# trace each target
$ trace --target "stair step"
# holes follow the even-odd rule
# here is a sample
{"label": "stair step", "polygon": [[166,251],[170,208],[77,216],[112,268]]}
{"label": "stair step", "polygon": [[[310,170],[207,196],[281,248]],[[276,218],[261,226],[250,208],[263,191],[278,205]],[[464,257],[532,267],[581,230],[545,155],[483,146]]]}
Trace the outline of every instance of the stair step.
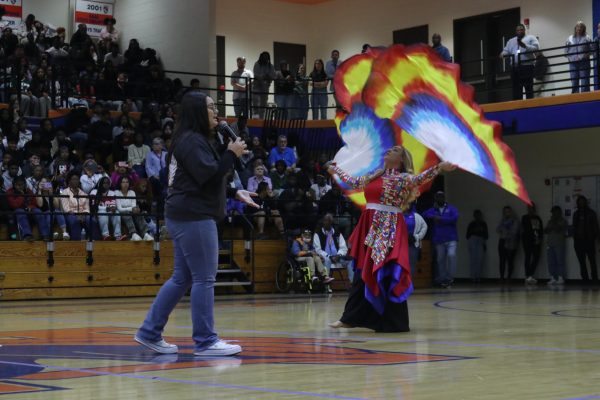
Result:
{"label": "stair step", "polygon": [[218,269],[217,272],[217,274],[228,274],[241,273],[243,272],[239,269]]}

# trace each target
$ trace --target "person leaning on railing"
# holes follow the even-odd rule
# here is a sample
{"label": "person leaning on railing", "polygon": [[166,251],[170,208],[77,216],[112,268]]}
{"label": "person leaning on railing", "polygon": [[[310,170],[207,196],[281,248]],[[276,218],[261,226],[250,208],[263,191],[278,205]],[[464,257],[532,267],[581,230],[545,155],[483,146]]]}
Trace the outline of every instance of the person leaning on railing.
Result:
{"label": "person leaning on railing", "polygon": [[531,35],[526,35],[525,26],[519,23],[516,28],[516,36],[509,40],[500,55],[500,59],[504,60],[508,56],[511,64],[511,74],[513,93],[513,100],[521,100],[523,97],[523,87],[525,90],[527,99],[533,98],[533,84],[535,51],[539,50],[539,43],[536,37]]}
{"label": "person leaning on railing", "polygon": [[586,34],[586,25],[580,21],[575,25],[573,34],[568,37],[565,47],[565,55],[569,61],[569,67],[572,86],[572,93],[586,92],[590,92],[590,58],[592,46],[592,38]]}

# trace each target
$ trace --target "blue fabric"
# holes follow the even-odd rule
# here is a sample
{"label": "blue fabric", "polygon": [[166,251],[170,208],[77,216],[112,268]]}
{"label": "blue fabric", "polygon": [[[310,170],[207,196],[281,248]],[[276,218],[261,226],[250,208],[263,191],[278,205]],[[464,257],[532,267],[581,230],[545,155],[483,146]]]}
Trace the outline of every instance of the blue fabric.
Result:
{"label": "blue fabric", "polygon": [[193,331],[192,335],[196,351],[206,349],[217,341],[218,337],[214,329],[214,290],[218,261],[218,247],[217,228],[214,220],[179,221],[167,218],[166,223],[168,231],[173,239],[174,249],[174,272],[170,279],[162,286],[137,334],[141,338],[150,341],[157,341],[162,339],[162,334],[170,314],[189,288],[191,287],[191,308]]}
{"label": "blue fabric", "polygon": [[365,284],[365,297],[373,306],[376,311],[382,316],[384,312],[386,302],[390,301],[400,303],[406,301],[413,291],[414,289],[412,282],[408,288],[397,297],[393,292],[394,287],[399,283],[402,275],[405,272],[399,264],[393,262],[389,262],[377,271],[377,281],[380,292],[380,296],[375,296]]}

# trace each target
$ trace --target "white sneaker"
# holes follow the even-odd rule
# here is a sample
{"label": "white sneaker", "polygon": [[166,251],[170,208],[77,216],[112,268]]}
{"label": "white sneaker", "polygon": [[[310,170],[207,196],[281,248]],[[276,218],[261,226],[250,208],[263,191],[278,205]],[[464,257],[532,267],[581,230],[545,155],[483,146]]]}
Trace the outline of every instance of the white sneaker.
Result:
{"label": "white sneaker", "polygon": [[559,276],[558,281],[557,279],[556,284],[561,285],[565,283],[564,279],[562,278],[564,277]]}
{"label": "white sneaker", "polygon": [[553,285],[557,284],[557,280],[554,279],[554,277],[551,277],[550,281],[546,284],[551,285]]}
{"label": "white sneaker", "polygon": [[528,284],[536,284],[537,282],[537,280],[531,276],[529,277],[527,277],[525,281]]}
{"label": "white sneaker", "polygon": [[53,240],[56,240],[54,241],[58,240],[60,236],[58,232],[54,232],[53,235]]}
{"label": "white sneaker", "polygon": [[152,241],[154,240],[153,236],[148,233],[146,233],[143,238],[144,241]]}
{"label": "white sneaker", "polygon": [[237,354],[241,352],[242,350],[241,346],[237,345],[229,344],[223,340],[219,340],[209,347],[203,350],[196,350],[193,355],[200,356],[229,356]]}
{"label": "white sneaker", "polygon": [[62,235],[62,239],[65,241],[71,240],[70,239],[70,235],[66,232],[65,231]]}
{"label": "white sneaker", "polygon": [[140,344],[158,353],[165,354],[173,354],[178,352],[178,348],[177,345],[167,343],[164,339],[159,340],[154,342],[143,339],[135,335],[134,340]]}
{"label": "white sneaker", "polygon": [[131,237],[131,241],[140,241],[143,239],[136,233],[134,233]]}

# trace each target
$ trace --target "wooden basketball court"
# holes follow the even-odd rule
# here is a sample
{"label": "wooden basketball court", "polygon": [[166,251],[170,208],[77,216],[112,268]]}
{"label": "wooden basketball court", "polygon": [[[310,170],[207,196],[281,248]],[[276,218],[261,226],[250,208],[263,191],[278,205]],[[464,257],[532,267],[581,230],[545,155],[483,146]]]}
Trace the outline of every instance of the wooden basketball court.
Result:
{"label": "wooden basketball court", "polygon": [[334,331],[326,323],[337,319],[344,305],[345,295],[341,290],[332,296],[258,295],[218,296],[216,304],[216,324],[221,336],[240,343],[245,350],[236,358],[199,358],[192,355],[191,327],[189,304],[186,298],[172,314],[165,337],[180,346],[180,354],[161,356],[150,352],[133,342],[132,337],[153,298],[8,301],[0,302],[0,393],[4,399],[99,399],[473,399],[600,399],[600,291],[581,288],[550,289],[541,284],[531,290],[516,284],[507,288],[493,286],[457,287],[447,290],[419,290],[409,300],[412,332],[399,334],[378,334],[362,329]]}

